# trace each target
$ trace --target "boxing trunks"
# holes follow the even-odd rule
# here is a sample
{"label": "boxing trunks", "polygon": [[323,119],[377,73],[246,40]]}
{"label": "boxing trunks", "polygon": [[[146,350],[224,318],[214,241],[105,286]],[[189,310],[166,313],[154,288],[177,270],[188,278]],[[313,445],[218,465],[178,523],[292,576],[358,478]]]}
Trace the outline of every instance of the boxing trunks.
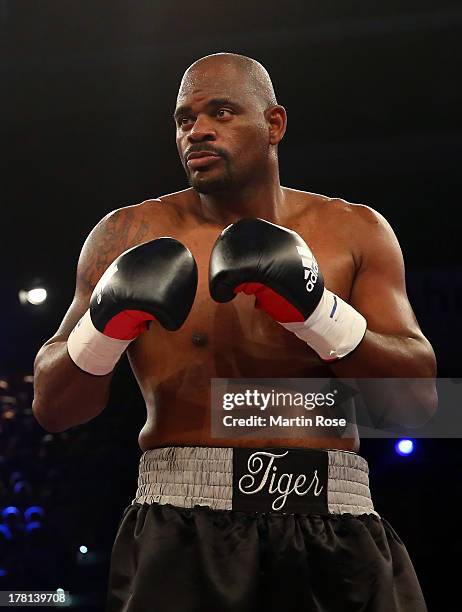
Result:
{"label": "boxing trunks", "polygon": [[136,497],[126,509],[120,522],[112,551],[106,612],[405,612],[423,612],[427,610],[417,578],[404,544],[390,525],[374,509],[369,490],[367,461],[357,454],[346,451],[279,448],[251,449],[188,447],[167,447],[145,451],[141,457]]}

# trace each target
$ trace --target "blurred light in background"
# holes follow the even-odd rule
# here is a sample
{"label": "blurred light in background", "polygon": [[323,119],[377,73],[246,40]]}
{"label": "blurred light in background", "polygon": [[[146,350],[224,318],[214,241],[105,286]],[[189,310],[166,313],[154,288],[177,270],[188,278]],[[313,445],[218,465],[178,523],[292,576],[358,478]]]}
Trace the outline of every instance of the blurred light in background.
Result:
{"label": "blurred light in background", "polygon": [[408,439],[403,439],[398,441],[397,441],[395,445],[395,450],[399,455],[404,456],[411,455],[414,450],[414,443],[412,440]]}
{"label": "blurred light in background", "polygon": [[19,293],[19,299],[22,304],[26,304],[39,305],[46,301],[47,295],[47,291],[43,288],[38,287],[28,290],[21,290]]}
{"label": "blurred light in background", "polygon": [[88,552],[88,550],[86,546],[82,545],[79,549],[82,554],[84,554]]}

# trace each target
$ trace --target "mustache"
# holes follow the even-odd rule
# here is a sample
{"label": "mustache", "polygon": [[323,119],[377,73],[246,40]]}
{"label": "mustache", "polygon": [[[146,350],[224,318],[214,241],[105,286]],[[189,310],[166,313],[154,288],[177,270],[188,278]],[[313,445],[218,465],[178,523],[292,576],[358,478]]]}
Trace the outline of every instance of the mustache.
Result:
{"label": "mustache", "polygon": [[188,150],[184,156],[185,162],[188,156],[192,153],[205,152],[213,154],[227,159],[227,152],[219,148],[214,148],[208,145],[194,145]]}

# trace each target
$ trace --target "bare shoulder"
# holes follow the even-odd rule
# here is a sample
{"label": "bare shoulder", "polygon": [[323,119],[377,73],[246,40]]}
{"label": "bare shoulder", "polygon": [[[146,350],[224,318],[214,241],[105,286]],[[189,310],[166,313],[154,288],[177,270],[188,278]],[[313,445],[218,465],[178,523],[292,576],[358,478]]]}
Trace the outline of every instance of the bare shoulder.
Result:
{"label": "bare shoulder", "polygon": [[370,206],[365,204],[356,203],[352,203],[340,198],[332,199],[333,208],[340,214],[346,214],[351,216],[352,220],[360,225],[369,226],[369,230],[375,227],[379,228],[381,226],[390,227],[389,223],[382,214]]}
{"label": "bare shoulder", "polygon": [[378,211],[368,205],[348,202],[342,199],[336,199],[333,203],[337,214],[340,216],[348,216],[351,226],[357,234],[357,238],[365,244],[369,243],[373,243],[377,244],[377,241],[384,240],[382,241],[397,243],[397,238],[390,224],[384,216]]}
{"label": "bare shoulder", "polygon": [[329,208],[339,215],[348,215],[351,219],[351,221],[358,224],[358,227],[366,227],[370,230],[374,231],[374,229],[378,231],[383,230],[390,230],[391,228],[390,224],[382,214],[371,206],[361,203],[353,203],[340,198],[332,198],[329,203]]}
{"label": "bare shoulder", "polygon": [[165,235],[170,235],[176,231],[181,224],[183,214],[191,198],[190,190],[185,190],[149,199],[136,204],[118,208],[105,215],[95,226],[88,236],[82,248],[77,269],[77,281],[81,289],[88,291],[93,288],[109,265],[122,253],[128,249],[141,243]]}
{"label": "bare shoulder", "polygon": [[83,245],[78,264],[77,275],[77,282],[83,290],[89,290],[93,288],[109,265],[122,253],[131,247],[151,239],[156,227],[161,235],[166,222],[165,204],[158,198],[144,201],[140,203],[118,208],[108,213],[97,223],[88,236]]}
{"label": "bare shoulder", "polygon": [[340,198],[330,197],[322,194],[304,191],[288,188],[283,188],[288,195],[289,207],[289,214],[293,214],[297,216],[304,216],[308,217],[314,215],[318,219],[328,220],[346,216],[353,217],[358,206]]}
{"label": "bare shoulder", "polygon": [[387,219],[379,212],[370,206],[363,204],[352,203],[339,199],[334,206],[338,210],[338,217],[348,215],[349,223],[349,230],[360,267],[363,271],[369,268],[380,268],[384,266],[390,267],[394,265],[402,277],[404,269],[403,254],[397,236]]}
{"label": "bare shoulder", "polygon": [[357,269],[364,267],[381,258],[392,257],[398,261],[402,256],[401,250],[396,236],[391,226],[382,214],[370,206],[362,203],[354,203],[338,197],[330,197],[320,194],[288,190],[290,194],[291,210],[297,219],[310,226],[323,228],[323,233],[335,237],[337,244],[343,243],[351,252]]}
{"label": "bare shoulder", "polygon": [[348,215],[350,221],[350,225],[355,234],[357,243],[361,245],[364,251],[375,250],[381,247],[390,247],[394,249],[399,249],[398,241],[394,231],[387,219],[377,210],[368,205],[348,202],[342,199],[336,199],[334,206],[339,217]]}
{"label": "bare shoulder", "polygon": [[342,198],[332,197],[317,193],[313,193],[291,189],[290,192],[295,201],[299,201],[307,215],[311,211],[326,221],[330,221],[353,230],[367,229],[370,231],[391,231],[390,225],[383,215],[373,208],[365,204],[360,204],[348,201]]}
{"label": "bare shoulder", "polygon": [[84,243],[80,255],[77,266],[76,284],[74,298],[57,332],[46,344],[66,339],[72,329],[88,307],[91,294],[95,286],[105,271],[114,260],[126,250],[143,242],[171,233],[171,229],[176,222],[174,206],[160,198],[153,198],[136,204],[118,208],[105,215],[92,229]]}

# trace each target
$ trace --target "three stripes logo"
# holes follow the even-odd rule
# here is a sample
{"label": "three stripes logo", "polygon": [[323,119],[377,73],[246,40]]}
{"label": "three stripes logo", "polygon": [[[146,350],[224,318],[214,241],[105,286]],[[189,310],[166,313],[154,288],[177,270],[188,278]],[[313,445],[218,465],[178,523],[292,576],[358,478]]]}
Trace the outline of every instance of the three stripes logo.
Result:
{"label": "three stripes logo", "polygon": [[312,252],[306,247],[296,246],[299,255],[300,255],[303,267],[304,267],[304,277],[306,284],[305,284],[307,292],[312,292],[314,288],[318,278],[319,272],[319,268],[316,260]]}

